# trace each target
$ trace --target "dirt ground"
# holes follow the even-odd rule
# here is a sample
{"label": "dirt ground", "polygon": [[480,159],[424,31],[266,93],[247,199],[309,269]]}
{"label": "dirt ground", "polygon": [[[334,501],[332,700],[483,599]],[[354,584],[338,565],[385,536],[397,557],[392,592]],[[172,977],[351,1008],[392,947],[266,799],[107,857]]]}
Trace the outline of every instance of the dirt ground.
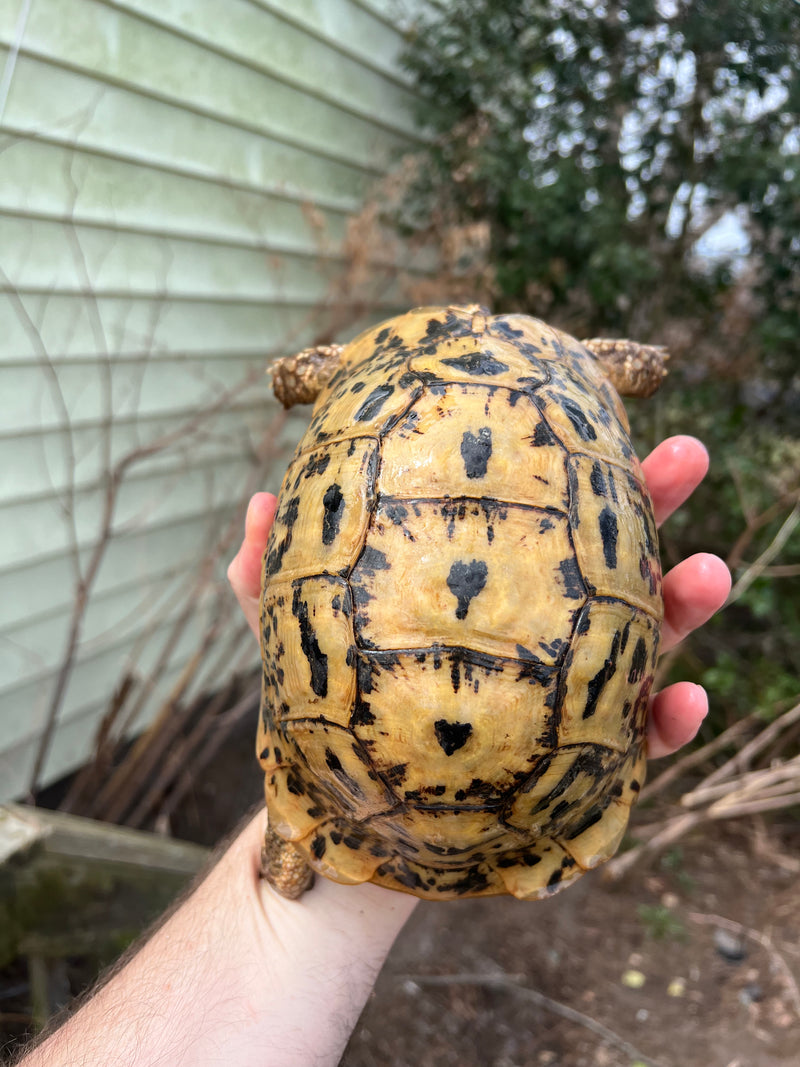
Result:
{"label": "dirt ground", "polygon": [[[796,820],[757,835],[751,823],[715,827],[616,885],[607,885],[598,871],[547,902],[525,904],[507,898],[421,904],[399,937],[342,1060],[342,1067],[701,1067],[789,1067],[800,1064],[800,864],[800,823]],[[249,729],[228,744],[172,826],[176,835],[211,845],[261,796]],[[25,976],[19,970],[5,979],[24,986]],[[4,984],[0,974],[0,1018]]]}
{"label": "dirt ground", "polygon": [[[629,1067],[640,1062],[675,1067],[774,1067],[800,1064],[800,1001],[794,976],[800,974],[800,896],[796,875],[754,855],[746,833],[726,833],[693,842],[667,864],[634,875],[622,886],[608,887],[594,874],[546,903],[526,903],[505,899],[421,905],[398,940],[344,1058],[344,1067],[450,1067]],[[741,925],[731,932],[716,916]]]}

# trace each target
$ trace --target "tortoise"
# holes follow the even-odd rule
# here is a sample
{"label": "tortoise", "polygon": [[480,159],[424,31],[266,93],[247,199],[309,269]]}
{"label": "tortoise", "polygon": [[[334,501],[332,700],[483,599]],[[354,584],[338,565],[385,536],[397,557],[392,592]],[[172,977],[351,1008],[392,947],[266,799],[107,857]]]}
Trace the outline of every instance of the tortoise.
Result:
{"label": "tortoise", "polygon": [[264,560],[260,621],[263,676],[257,752],[264,773],[269,825],[262,855],[263,874],[282,894],[295,899],[313,882],[313,871],[347,885],[367,881],[432,899],[504,894],[539,899],[565,887],[615,853],[645,775],[645,720],[663,612],[658,544],[652,506],[629,436],[629,425],[619,393],[650,396],[663,376],[664,349],[625,341],[577,340],[531,316],[500,315],[472,306],[417,309],[368,330],[346,345],[315,347],[273,365],[273,389],[284,405],[316,401],[311,420],[284,478]]}

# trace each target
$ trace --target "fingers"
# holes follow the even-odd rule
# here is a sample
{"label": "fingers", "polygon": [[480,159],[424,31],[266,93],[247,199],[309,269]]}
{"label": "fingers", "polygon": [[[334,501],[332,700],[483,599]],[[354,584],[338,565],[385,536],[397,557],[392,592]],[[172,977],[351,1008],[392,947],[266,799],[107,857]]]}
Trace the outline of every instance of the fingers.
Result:
{"label": "fingers", "polygon": [[709,462],[708,452],[702,442],[691,436],[682,435],[669,438],[658,445],[642,464],[646,481],[652,497],[656,521],[659,526],[687,499],[702,480],[708,470]]}
{"label": "fingers", "polygon": [[708,711],[708,697],[702,686],[687,682],[678,682],[666,688],[652,698],[650,705],[647,726],[647,752],[649,758],[657,758],[671,754],[693,739]]}
{"label": "fingers", "polygon": [[[730,573],[722,560],[708,553],[701,553],[690,557],[680,563],[665,576],[663,586],[665,616],[662,631],[662,651],[667,651],[705,622],[724,604],[731,587]],[[702,686],[680,681],[668,687],[653,697],[650,706],[647,730],[648,756],[653,759],[670,754],[693,739],[708,710],[708,698]]]}
{"label": "fingers", "polygon": [[278,499],[271,493],[256,493],[250,501],[245,522],[245,536],[239,551],[228,567],[227,576],[247,621],[254,633],[258,637],[258,623],[261,573],[263,557],[269,533],[273,523]]}
{"label": "fingers", "polygon": [[717,556],[707,553],[699,553],[685,559],[665,575],[663,583],[664,615],[661,643],[661,651],[666,652],[694,630],[701,626],[725,603],[731,588],[731,576],[725,563]]}

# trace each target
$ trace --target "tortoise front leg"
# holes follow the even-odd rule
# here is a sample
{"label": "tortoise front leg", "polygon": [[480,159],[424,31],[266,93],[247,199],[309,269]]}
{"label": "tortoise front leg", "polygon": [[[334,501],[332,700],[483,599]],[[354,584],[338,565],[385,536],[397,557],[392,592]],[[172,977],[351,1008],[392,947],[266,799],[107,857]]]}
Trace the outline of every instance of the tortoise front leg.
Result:
{"label": "tortoise front leg", "polygon": [[286,841],[268,827],[261,852],[261,873],[263,878],[278,892],[286,898],[294,900],[299,898],[314,885],[314,873],[300,850],[293,844]]}
{"label": "tortoise front leg", "polygon": [[337,344],[310,347],[294,355],[280,358],[271,367],[274,394],[286,409],[294,405],[313,403],[323,387],[338,369],[345,346]]}

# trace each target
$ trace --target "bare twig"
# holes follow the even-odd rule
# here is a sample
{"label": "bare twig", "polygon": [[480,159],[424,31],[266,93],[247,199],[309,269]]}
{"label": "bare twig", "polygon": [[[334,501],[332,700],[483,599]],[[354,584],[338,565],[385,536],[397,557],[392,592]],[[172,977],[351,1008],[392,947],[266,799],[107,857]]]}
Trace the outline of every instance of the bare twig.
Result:
{"label": "bare twig", "polygon": [[744,798],[753,794],[769,796],[787,792],[796,791],[800,782],[800,755],[784,763],[778,764],[770,768],[746,772],[732,779],[712,784],[704,782],[681,798],[681,806],[689,808],[697,808],[721,799],[730,799],[731,796]]}
{"label": "bare twig", "polygon": [[[704,822],[738,817],[788,808],[800,802],[800,755],[767,768],[745,771],[749,763],[768,748],[777,738],[800,720],[800,704],[796,704],[762,730],[732,757],[681,798],[680,805],[693,810],[671,815],[651,825],[636,827],[634,831],[641,843],[611,860],[605,865],[604,874],[613,880],[620,878],[644,857],[661,851]],[[711,744],[717,744],[726,735],[722,735]],[[729,729],[726,740],[732,737]]]}
{"label": "bare twig", "polygon": [[199,752],[192,760],[191,771],[186,769],[159,810],[159,817],[168,821],[186,795],[197,781],[197,776],[210,762],[230,733],[243,718],[254,714],[259,705],[260,695],[260,685],[256,687],[242,697],[235,705],[213,720],[209,717],[205,717],[202,724],[210,735]]}
{"label": "bare twig", "polygon": [[[170,787],[180,772],[191,763],[195,777],[198,769],[192,755],[196,741],[196,727],[182,742],[176,737],[174,744],[164,745],[159,743],[156,763],[158,772],[126,820],[125,824],[138,829]],[[233,675],[227,685],[222,688],[203,710],[198,726],[208,724],[205,728],[209,728],[230,701],[237,682],[238,671],[243,667],[244,655],[252,659],[253,643],[249,627],[245,624],[235,633],[232,642],[224,644],[219,660],[231,666]],[[248,638],[246,650],[237,660],[232,653],[232,648],[241,643],[244,637]],[[211,677],[220,677],[222,667],[218,664],[216,670],[208,672]],[[203,701],[202,692],[195,702]]]}
{"label": "bare twig", "polygon": [[505,990],[532,1002],[548,1011],[583,1027],[602,1039],[618,1048],[632,1059],[657,1067],[662,1067],[662,1062],[646,1055],[611,1029],[594,1019],[523,984],[524,976],[500,974],[460,973],[439,975],[402,975],[403,980],[421,986],[475,986]]}
{"label": "bare twig", "polygon": [[793,1004],[796,1016],[800,1019],[800,988],[791,970],[783,957],[777,950],[769,935],[724,917],[713,914],[690,912],[689,919],[697,924],[704,925],[712,925],[739,935],[745,936],[759,944],[767,953],[772,963],[774,971],[781,975],[785,987]]}
{"label": "bare twig", "polygon": [[727,606],[739,599],[772,562],[782,549],[800,522],[800,501],[798,501],[783,523],[770,544],[754,563],[750,565],[735,583],[727,600]]}
{"label": "bare twig", "polygon": [[640,802],[651,799],[662,791],[688,771],[702,764],[742,737],[757,719],[754,713],[742,719],[738,720],[730,727],[701,747],[690,752],[674,762],[664,771],[644,787],[640,795]]}
{"label": "bare twig", "polygon": [[800,701],[791,708],[779,716],[766,726],[749,742],[705,779],[703,785],[708,786],[725,779],[742,770],[749,765],[754,758],[768,748],[781,733],[800,721]]}
{"label": "bare twig", "polygon": [[731,570],[735,570],[740,566],[745,552],[759,530],[780,516],[786,507],[792,506],[800,500],[800,490],[783,494],[776,502],[757,515],[749,515],[745,513],[746,524],[745,528],[734,543],[726,559],[726,563]]}

